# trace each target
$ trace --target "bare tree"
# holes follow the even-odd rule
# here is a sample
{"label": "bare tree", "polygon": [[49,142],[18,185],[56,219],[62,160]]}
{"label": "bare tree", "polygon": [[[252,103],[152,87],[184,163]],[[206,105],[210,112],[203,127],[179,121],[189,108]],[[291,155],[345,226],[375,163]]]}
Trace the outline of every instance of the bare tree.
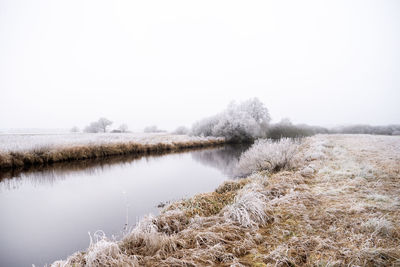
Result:
{"label": "bare tree", "polygon": [[93,133],[105,132],[107,131],[107,127],[111,125],[112,123],[113,122],[105,118],[100,118],[99,120],[95,122],[91,122],[89,125],[84,128],[84,132]]}
{"label": "bare tree", "polygon": [[119,130],[123,133],[127,132],[128,128],[127,124],[124,123],[120,125],[118,129]]}
{"label": "bare tree", "polygon": [[107,127],[111,125],[113,122],[109,120],[106,118],[103,117],[99,119],[97,123],[98,123],[98,127],[99,127],[101,131],[105,133],[107,131]]}

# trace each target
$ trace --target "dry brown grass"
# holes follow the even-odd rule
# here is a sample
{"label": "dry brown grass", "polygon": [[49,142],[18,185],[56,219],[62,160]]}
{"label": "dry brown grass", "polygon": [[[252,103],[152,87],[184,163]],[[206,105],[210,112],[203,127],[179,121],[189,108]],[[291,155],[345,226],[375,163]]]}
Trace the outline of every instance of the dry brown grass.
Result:
{"label": "dry brown grass", "polygon": [[98,159],[107,157],[134,154],[155,154],[160,153],[181,151],[186,149],[208,147],[221,145],[225,143],[224,139],[218,138],[213,139],[199,140],[193,141],[160,143],[150,144],[132,143],[116,143],[92,145],[86,145],[67,147],[52,147],[36,149],[20,152],[0,152],[0,170],[3,171],[13,169],[29,168],[31,166],[46,166],[54,163],[75,161],[79,160]]}
{"label": "dry brown grass", "polygon": [[191,198],[173,203],[168,207],[167,206],[166,210],[172,210],[176,209],[184,211],[185,215],[190,219],[196,215],[201,216],[209,216],[218,214],[225,206],[232,203],[236,194],[238,190],[242,188],[248,183],[249,183],[249,179],[242,179],[237,181],[227,181],[218,187],[214,192],[199,194]]}
{"label": "dry brown grass", "polygon": [[[257,173],[244,180],[227,182],[212,193],[198,195],[189,200],[173,204],[157,217],[147,217],[128,235],[118,243],[103,238],[92,244],[87,252],[72,256],[63,262],[57,262],[54,266],[71,266],[75,265],[102,266],[110,263],[117,266],[220,266],[400,266],[400,175],[400,139],[391,137],[359,136],[333,136],[318,136],[306,139],[301,146],[300,152],[305,160],[297,169],[273,174]],[[313,169],[304,173],[304,168]]]}

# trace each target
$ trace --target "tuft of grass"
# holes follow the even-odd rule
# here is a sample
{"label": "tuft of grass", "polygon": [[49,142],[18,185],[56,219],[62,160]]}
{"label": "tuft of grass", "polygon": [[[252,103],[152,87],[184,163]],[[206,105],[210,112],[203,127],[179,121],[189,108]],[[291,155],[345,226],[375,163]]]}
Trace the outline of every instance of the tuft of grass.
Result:
{"label": "tuft of grass", "polygon": [[260,225],[264,225],[274,217],[268,213],[271,213],[270,209],[268,209],[267,201],[267,197],[263,194],[256,191],[249,190],[242,192],[236,196],[233,203],[225,207],[222,212],[225,219],[232,222],[237,223],[244,227],[257,227]]}
{"label": "tuft of grass", "polygon": [[91,242],[88,250],[84,257],[85,259],[86,266],[139,266],[137,259],[134,255],[129,256],[125,253],[123,253],[118,244],[112,241],[107,240],[104,235],[100,239],[95,242]]}
{"label": "tuft of grass", "polygon": [[219,213],[226,205],[233,203],[235,196],[239,190],[245,186],[250,181],[247,179],[243,179],[236,181],[226,181],[213,192],[200,194],[197,195],[192,198],[184,200],[171,204],[166,210],[171,210],[178,209],[183,210],[188,218],[191,218],[197,215],[205,217],[215,215]]}
{"label": "tuft of grass", "polygon": [[394,232],[394,228],[392,222],[389,221],[383,217],[379,218],[371,218],[361,224],[361,229],[364,231],[372,233],[373,235],[392,236]]}

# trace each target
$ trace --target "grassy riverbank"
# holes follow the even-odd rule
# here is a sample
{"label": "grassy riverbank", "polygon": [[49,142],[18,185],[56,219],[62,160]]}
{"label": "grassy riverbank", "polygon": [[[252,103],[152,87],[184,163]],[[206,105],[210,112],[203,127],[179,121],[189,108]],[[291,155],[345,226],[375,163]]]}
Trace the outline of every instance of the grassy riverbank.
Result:
{"label": "grassy riverbank", "polygon": [[153,154],[165,152],[174,152],[192,148],[209,147],[225,144],[225,140],[221,138],[206,138],[174,135],[160,134],[136,135],[138,134],[100,134],[96,135],[90,134],[71,134],[67,135],[0,135],[0,170],[27,168],[31,166],[43,166],[55,163],[91,159],[96,159],[119,155],[138,154]]}
{"label": "grassy riverbank", "polygon": [[[53,266],[206,266],[210,265],[233,266],[393,266],[400,264],[400,138],[396,137],[357,135],[331,135],[306,138],[302,142],[278,147],[283,149],[296,147],[290,155],[284,151],[276,154],[282,160],[262,162],[260,156],[269,149],[277,149],[274,144],[260,142],[259,147],[251,149],[254,158],[248,153],[238,165],[238,173],[249,171],[250,166],[256,166],[258,170],[244,179],[226,182],[213,192],[197,195],[190,199],[171,204],[157,217],[146,217],[128,234],[121,241],[112,241],[101,235],[95,235],[87,251],[74,254],[65,261],[54,262]],[[290,160],[290,164],[281,164]]]}

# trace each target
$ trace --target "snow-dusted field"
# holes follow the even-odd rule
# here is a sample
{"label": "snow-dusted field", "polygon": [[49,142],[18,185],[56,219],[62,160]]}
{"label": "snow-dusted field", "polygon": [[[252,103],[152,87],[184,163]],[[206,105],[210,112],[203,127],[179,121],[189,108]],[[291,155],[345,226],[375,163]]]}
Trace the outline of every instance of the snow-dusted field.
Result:
{"label": "snow-dusted field", "polygon": [[182,135],[174,135],[166,133],[69,133],[67,134],[0,134],[0,152],[27,151],[34,149],[47,148],[75,146],[76,145],[95,145],[115,143],[120,143],[135,142],[143,144],[169,143],[174,142],[204,141],[216,138],[210,138]]}

